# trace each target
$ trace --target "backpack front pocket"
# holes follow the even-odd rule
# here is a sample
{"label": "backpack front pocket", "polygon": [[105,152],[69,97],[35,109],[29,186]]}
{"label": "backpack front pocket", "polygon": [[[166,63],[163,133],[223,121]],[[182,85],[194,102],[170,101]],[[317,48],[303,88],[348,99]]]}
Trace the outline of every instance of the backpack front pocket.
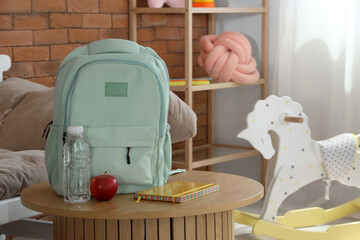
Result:
{"label": "backpack front pocket", "polygon": [[154,151],[156,129],[153,127],[92,127],[86,129],[85,132],[87,138],[90,146],[90,165],[91,177],[102,175],[106,170],[117,179],[119,185],[153,185],[152,172],[154,167],[152,163],[156,157],[156,151]]}

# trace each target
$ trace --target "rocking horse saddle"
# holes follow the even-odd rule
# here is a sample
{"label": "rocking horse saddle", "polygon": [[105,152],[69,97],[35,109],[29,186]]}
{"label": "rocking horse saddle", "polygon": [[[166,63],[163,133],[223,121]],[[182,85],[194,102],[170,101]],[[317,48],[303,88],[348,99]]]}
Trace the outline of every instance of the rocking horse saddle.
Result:
{"label": "rocking horse saddle", "polygon": [[322,141],[318,141],[324,162],[324,165],[330,181],[334,180],[341,179],[347,175],[351,169],[355,168],[355,157],[358,145],[356,136],[352,134],[345,133],[331,138],[327,140]]}

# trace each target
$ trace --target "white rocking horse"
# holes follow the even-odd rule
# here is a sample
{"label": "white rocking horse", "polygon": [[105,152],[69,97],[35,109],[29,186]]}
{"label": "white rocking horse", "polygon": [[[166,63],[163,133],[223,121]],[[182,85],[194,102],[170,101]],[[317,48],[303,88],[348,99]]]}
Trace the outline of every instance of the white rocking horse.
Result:
{"label": "white rocking horse", "polygon": [[[266,235],[280,239],[298,240],[309,239],[324,239],[328,240],[337,239],[360,239],[360,222],[332,226],[325,232],[314,232],[298,230],[297,228],[312,226],[329,222],[343,217],[360,210],[360,198],[332,209],[324,210],[320,208],[310,208],[291,211],[282,216],[277,216],[278,209],[284,200],[302,187],[316,180],[322,179],[328,182],[327,197],[331,181],[336,180],[343,184],[360,188],[360,162],[358,157],[359,137],[352,134],[342,134],[325,141],[316,141],[311,138],[307,115],[303,113],[302,106],[288,97],[279,98],[273,95],[256,103],[253,111],[247,117],[247,128],[236,136],[250,142],[254,148],[260,152],[265,159],[275,158],[274,176],[269,185],[261,215],[259,216],[242,212],[235,212],[235,222],[252,226],[255,235]],[[279,141],[277,151],[275,151],[269,132],[277,134]]]}

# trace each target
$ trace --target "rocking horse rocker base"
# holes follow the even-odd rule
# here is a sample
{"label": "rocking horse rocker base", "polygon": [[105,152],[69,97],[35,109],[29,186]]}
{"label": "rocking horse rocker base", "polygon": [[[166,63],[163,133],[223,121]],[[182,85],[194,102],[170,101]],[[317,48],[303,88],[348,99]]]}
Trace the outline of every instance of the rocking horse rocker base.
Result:
{"label": "rocking horse rocker base", "polygon": [[[259,151],[265,159],[270,159],[275,156],[274,176],[269,185],[262,212],[260,216],[238,211],[234,214],[235,222],[246,225],[251,226],[255,235],[264,235],[283,240],[313,240],[351,240],[360,239],[360,222],[355,222],[335,225],[331,225],[326,231],[314,231],[315,226],[331,222],[342,218],[360,210],[360,197],[342,205],[326,210],[318,207],[295,210],[287,212],[284,216],[277,216],[278,209],[284,200],[290,195],[306,185],[320,179],[327,181],[328,185],[325,198],[328,199],[330,182],[336,180],[345,185],[360,188],[360,178],[359,141],[359,137],[352,134],[342,134],[325,141],[316,141],[311,138],[307,116],[302,111],[302,107],[299,103],[293,102],[291,98],[287,97],[280,98],[273,95],[256,103],[253,111],[247,117],[247,128],[238,134],[238,137],[249,141],[255,149]],[[278,141],[277,151],[275,151],[269,132],[278,136]],[[313,229],[303,229],[311,226]]]}
{"label": "rocking horse rocker base", "polygon": [[314,239],[319,240],[353,240],[360,236],[360,221],[342,224],[332,225],[325,231],[318,231],[318,232],[302,229],[328,223],[340,219],[360,210],[360,197],[342,205],[326,210],[318,207],[295,210],[287,212],[284,216],[276,216],[276,222],[272,222],[261,219],[259,215],[238,211],[234,211],[234,222],[252,227],[254,235],[265,235],[273,238],[285,240],[302,240],[306,239],[310,240]]}

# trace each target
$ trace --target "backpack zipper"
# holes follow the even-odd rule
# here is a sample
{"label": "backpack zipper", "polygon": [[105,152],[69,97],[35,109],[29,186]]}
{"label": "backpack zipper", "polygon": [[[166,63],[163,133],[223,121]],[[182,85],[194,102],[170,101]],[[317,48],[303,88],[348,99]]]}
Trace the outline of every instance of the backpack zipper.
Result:
{"label": "backpack zipper", "polygon": [[86,63],[77,70],[75,77],[71,85],[69,94],[66,101],[65,112],[65,119],[63,131],[63,135],[66,136],[66,130],[68,126],[69,122],[70,108],[70,104],[73,92],[79,76],[79,73],[86,67],[93,64],[110,62],[111,63],[120,63],[131,64],[141,66],[147,69],[152,72],[156,79],[159,92],[160,96],[160,101],[161,103],[160,110],[159,137],[160,138],[164,138],[165,136],[164,125],[165,118],[164,107],[165,109],[164,102],[164,90],[162,89],[160,80],[158,75],[152,67],[146,64],[140,63],[135,61],[121,60],[97,60]]}
{"label": "backpack zipper", "polygon": [[128,166],[129,165],[131,164],[130,157],[130,147],[127,147],[127,151],[126,156]]}

